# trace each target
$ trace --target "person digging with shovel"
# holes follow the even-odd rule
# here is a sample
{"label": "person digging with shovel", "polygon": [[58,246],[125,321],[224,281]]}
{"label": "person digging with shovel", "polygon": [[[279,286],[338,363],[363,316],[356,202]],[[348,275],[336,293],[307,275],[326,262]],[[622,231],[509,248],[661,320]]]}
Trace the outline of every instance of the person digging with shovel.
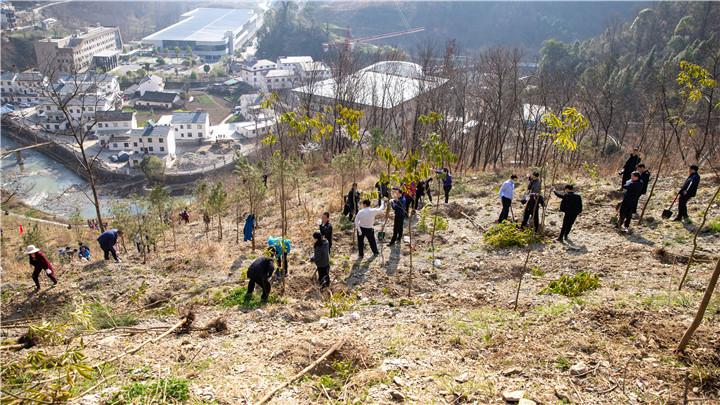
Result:
{"label": "person digging with shovel", "polygon": [[29,263],[33,268],[32,278],[36,287],[35,292],[40,290],[39,276],[42,271],[50,278],[54,285],[57,285],[57,278],[56,280],[54,269],[52,265],[45,255],[39,249],[33,245],[28,245],[24,253],[29,256]]}
{"label": "person digging with shovel", "polygon": [[272,275],[275,270],[274,259],[276,255],[275,247],[269,247],[267,250],[267,255],[259,257],[252,262],[247,271],[248,285],[244,301],[248,302],[251,300],[256,283],[262,288],[261,302],[266,303],[269,297],[271,286],[270,280]]}

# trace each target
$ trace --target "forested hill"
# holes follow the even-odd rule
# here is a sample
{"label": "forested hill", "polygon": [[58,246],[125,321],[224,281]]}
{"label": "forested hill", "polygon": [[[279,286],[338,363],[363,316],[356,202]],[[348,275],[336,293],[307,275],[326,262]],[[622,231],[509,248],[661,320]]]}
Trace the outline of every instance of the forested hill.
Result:
{"label": "forested hill", "polygon": [[314,21],[322,26],[326,24],[351,28],[353,36],[371,35],[406,29],[410,27],[426,27],[424,32],[387,40],[380,43],[396,45],[409,50],[430,40],[441,43],[454,38],[463,49],[474,50],[495,46],[517,46],[527,49],[528,54],[535,54],[545,39],[554,38],[565,41],[583,40],[599,34],[612,21],[630,19],[637,11],[651,3],[633,2],[309,2],[306,7],[308,13]]}
{"label": "forested hill", "polygon": [[56,18],[65,28],[81,28],[98,24],[106,26],[115,26],[119,27],[124,41],[138,40],[154,32],[177,22],[182,14],[197,7],[203,7],[206,2],[158,1],[87,1],[77,2],[73,1],[46,8],[44,12],[45,16]]}
{"label": "forested hill", "polygon": [[[635,18],[625,23],[611,26],[601,35],[580,43],[566,43],[552,40],[546,41],[540,52],[540,78],[544,82],[553,84],[550,98],[555,100],[554,105],[561,106],[570,99],[588,106],[587,112],[596,131],[617,135],[622,139],[629,121],[655,120],[655,114],[670,114],[674,108],[678,108],[678,99],[670,91],[675,88],[681,62],[686,61],[706,69],[713,78],[720,76],[720,2],[660,2],[638,12]],[[694,158],[698,159],[707,139],[709,129],[719,118],[717,109],[707,108],[718,101],[710,86],[699,102],[687,106],[688,110],[683,113],[690,122],[701,122],[701,135],[692,139],[692,146],[697,146]],[[663,108],[658,108],[658,100],[665,100]]]}

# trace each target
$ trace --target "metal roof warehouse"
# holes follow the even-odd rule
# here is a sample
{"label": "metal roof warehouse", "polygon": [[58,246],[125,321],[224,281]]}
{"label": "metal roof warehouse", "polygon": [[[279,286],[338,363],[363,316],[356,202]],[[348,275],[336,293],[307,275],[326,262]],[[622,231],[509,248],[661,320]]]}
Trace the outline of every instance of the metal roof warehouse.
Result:
{"label": "metal roof warehouse", "polygon": [[245,9],[210,8],[197,8],[182,15],[183,19],[179,22],[146,37],[141,42],[155,46],[158,50],[173,54],[176,47],[180,48],[181,52],[185,53],[188,46],[192,48],[193,54],[201,57],[206,60],[217,60],[224,55],[231,54],[254,36],[258,23],[258,16],[253,10]]}

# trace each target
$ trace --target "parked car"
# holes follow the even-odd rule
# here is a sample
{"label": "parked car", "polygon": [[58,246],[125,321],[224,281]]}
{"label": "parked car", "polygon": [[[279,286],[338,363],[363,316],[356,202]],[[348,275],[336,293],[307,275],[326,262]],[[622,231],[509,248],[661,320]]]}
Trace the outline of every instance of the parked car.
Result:
{"label": "parked car", "polygon": [[21,108],[28,108],[31,106],[27,103],[20,103],[19,106]]}
{"label": "parked car", "polygon": [[128,152],[122,151],[117,154],[113,155],[111,155],[110,160],[113,162],[120,163],[129,161],[130,155]]}

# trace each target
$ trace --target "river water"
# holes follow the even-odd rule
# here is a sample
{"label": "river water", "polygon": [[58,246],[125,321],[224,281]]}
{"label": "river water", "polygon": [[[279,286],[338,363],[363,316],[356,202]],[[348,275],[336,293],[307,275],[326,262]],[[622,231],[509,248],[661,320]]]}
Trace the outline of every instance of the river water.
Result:
{"label": "river water", "polygon": [[[23,165],[19,165],[14,155],[8,156],[1,160],[2,182],[4,187],[14,184],[21,184],[24,192],[18,196],[21,201],[35,208],[64,217],[68,217],[78,210],[84,218],[93,218],[95,213],[93,204],[83,191],[89,192],[88,182],[58,162],[34,150],[22,150]],[[4,150],[16,148],[18,144],[8,137],[0,135],[0,143]],[[101,199],[101,206],[106,213],[109,208],[110,199]]]}

